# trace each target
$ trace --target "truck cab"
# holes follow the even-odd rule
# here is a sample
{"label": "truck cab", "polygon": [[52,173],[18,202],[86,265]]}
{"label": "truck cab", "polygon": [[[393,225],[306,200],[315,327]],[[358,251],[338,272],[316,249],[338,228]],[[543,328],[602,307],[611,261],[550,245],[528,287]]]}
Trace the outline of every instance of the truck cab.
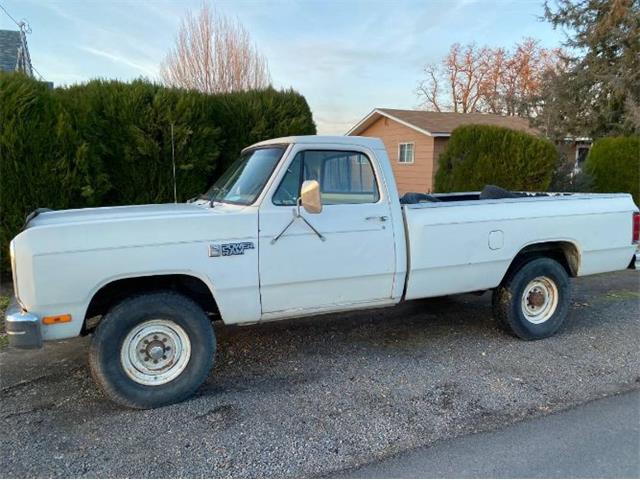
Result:
{"label": "truck cab", "polygon": [[[399,301],[403,291],[407,260],[403,236],[404,228],[398,195],[389,162],[379,162],[378,157],[387,158],[381,140],[369,138],[331,137],[327,138],[301,137],[291,142],[287,152],[287,159],[273,175],[261,199],[258,216],[259,232],[259,258],[261,305],[263,319],[392,304]],[[302,203],[298,206],[300,189],[305,182],[315,182],[321,199],[321,210],[309,214]],[[272,145],[271,141],[258,144],[258,149]]]}

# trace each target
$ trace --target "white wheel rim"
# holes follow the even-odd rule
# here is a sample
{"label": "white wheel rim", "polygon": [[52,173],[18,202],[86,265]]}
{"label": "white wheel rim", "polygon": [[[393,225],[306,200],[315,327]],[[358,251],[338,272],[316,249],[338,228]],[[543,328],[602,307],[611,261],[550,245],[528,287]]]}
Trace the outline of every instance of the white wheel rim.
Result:
{"label": "white wheel rim", "polygon": [[121,348],[120,356],[122,365],[128,377],[140,384],[155,386],[168,383],[180,375],[186,367],[189,361],[191,353],[191,346],[189,338],[184,329],[174,322],[168,320],[156,319],[144,322],[134,327],[125,338]]}
{"label": "white wheel rim", "polygon": [[552,280],[545,276],[541,276],[534,279],[528,283],[523,292],[521,303],[522,311],[527,321],[534,324],[539,324],[543,323],[553,316],[557,307],[559,296],[557,286]]}

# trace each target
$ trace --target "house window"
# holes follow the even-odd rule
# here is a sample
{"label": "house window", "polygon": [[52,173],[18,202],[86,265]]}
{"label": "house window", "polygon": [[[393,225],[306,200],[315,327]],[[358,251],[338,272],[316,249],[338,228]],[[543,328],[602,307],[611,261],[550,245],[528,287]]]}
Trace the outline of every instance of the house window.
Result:
{"label": "house window", "polygon": [[398,150],[398,162],[408,164],[414,163],[414,143],[400,143]]}

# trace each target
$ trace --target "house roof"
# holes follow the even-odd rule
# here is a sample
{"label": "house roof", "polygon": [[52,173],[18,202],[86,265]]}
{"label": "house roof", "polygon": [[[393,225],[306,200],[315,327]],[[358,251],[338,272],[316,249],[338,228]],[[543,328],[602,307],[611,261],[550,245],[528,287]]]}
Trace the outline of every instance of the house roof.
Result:
{"label": "house roof", "polygon": [[21,46],[21,37],[19,31],[4,30],[0,30],[0,71],[15,71],[18,58],[18,51]]}
{"label": "house roof", "polygon": [[31,65],[28,51],[26,45],[26,41],[23,37],[23,33],[19,31],[7,30],[0,30],[0,71],[12,72],[17,71],[22,71],[31,76]]}
{"label": "house roof", "polygon": [[537,135],[540,131],[530,126],[528,119],[521,117],[496,115],[492,114],[473,113],[434,112],[419,110],[406,110],[382,108],[377,108],[355,125],[346,135],[359,135],[377,120],[383,117],[389,118],[410,128],[430,136],[443,137],[449,137],[453,130],[459,126],[467,124],[473,124],[490,125],[514,129]]}

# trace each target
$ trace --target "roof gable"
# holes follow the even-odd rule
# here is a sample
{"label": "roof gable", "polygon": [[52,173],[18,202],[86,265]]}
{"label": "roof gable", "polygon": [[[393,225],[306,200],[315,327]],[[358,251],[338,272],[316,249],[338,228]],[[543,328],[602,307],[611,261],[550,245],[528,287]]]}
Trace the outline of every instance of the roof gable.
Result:
{"label": "roof gable", "polygon": [[25,73],[32,77],[32,68],[24,31],[0,30],[0,71],[10,72],[19,71]]}
{"label": "roof gable", "polygon": [[509,116],[511,117],[490,114],[474,113],[433,112],[418,110],[406,110],[379,108],[374,110],[351,129],[346,135],[359,135],[381,117],[385,117],[404,125],[426,135],[433,136],[448,137],[458,126],[470,124],[490,125],[514,129],[536,135],[540,134],[538,130],[530,126],[528,119],[521,117]]}

